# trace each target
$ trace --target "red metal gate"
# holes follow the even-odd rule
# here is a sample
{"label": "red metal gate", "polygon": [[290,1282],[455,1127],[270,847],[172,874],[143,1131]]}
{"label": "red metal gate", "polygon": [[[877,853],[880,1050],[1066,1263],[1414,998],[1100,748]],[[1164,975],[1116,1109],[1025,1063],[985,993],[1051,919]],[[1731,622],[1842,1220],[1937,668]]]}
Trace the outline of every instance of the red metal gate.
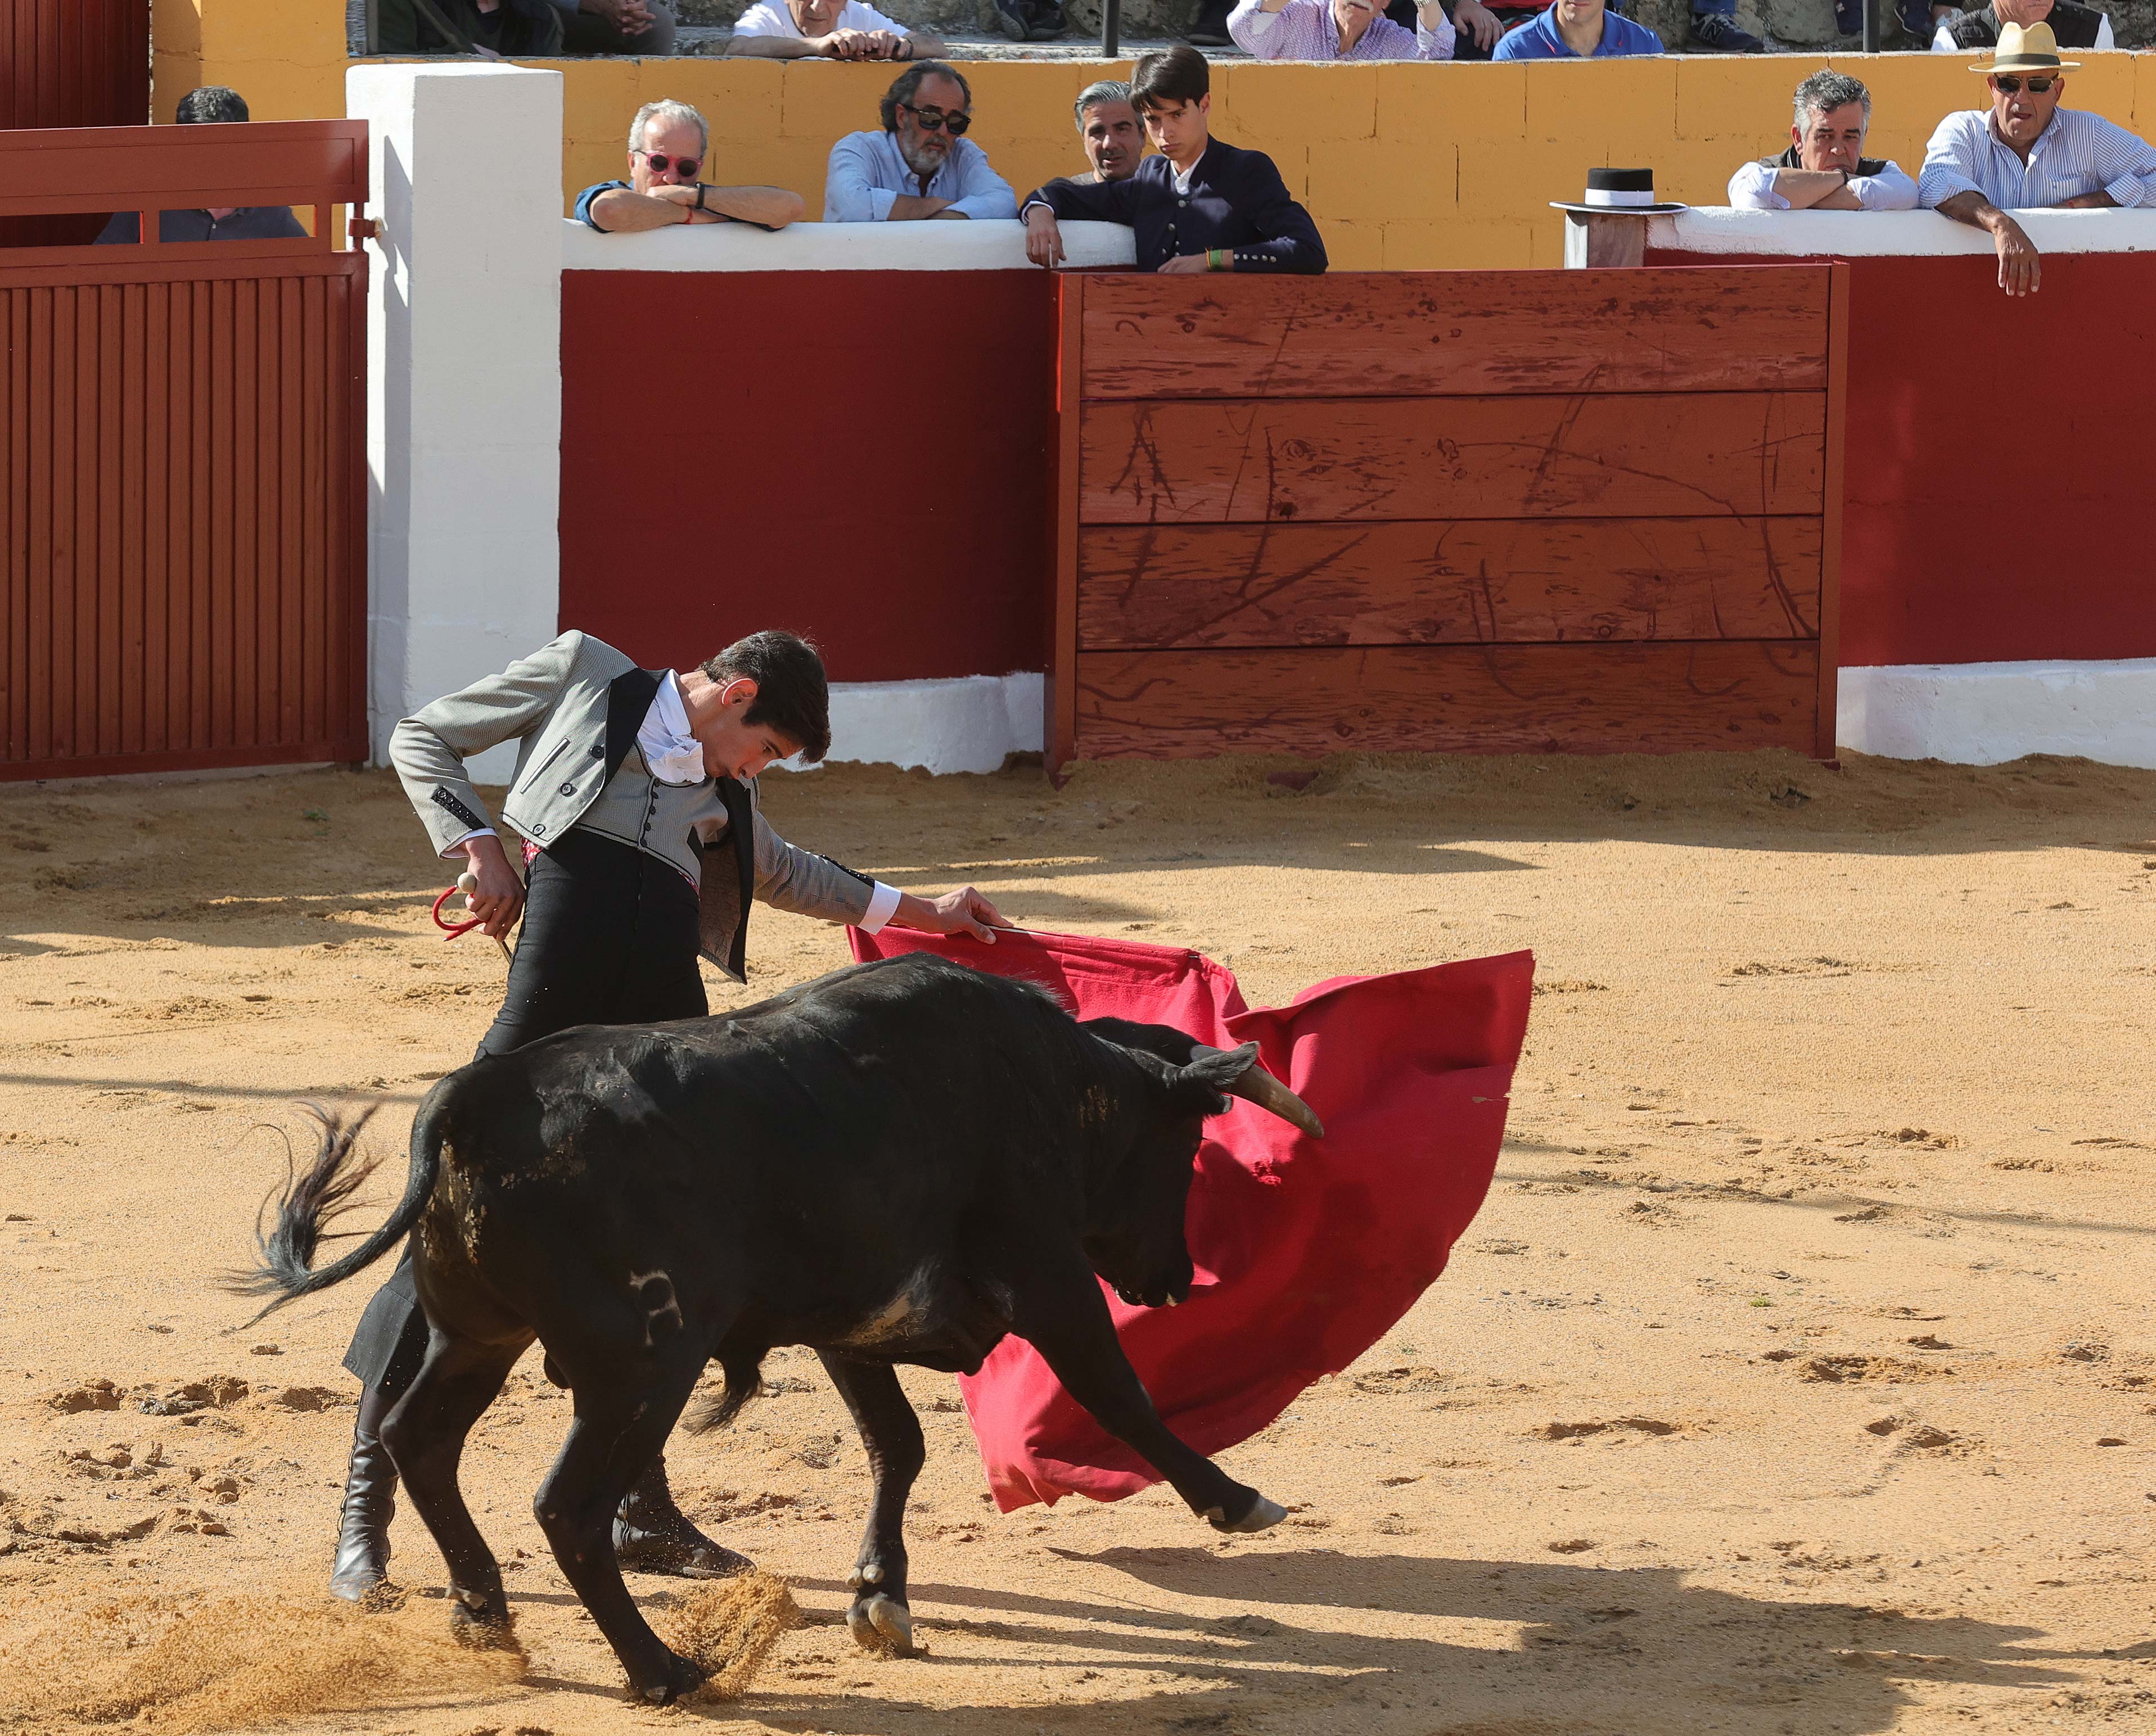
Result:
{"label": "red metal gate", "polygon": [[[145,125],[150,120],[149,0],[0,0],[0,130]],[[101,221],[100,218],[63,215],[0,219],[0,246],[60,245],[91,241]]]}
{"label": "red metal gate", "polygon": [[[331,207],[363,205],[368,183],[364,121],[311,122],[0,133],[0,217],[135,209],[142,243],[0,251],[0,780],[365,758],[365,252],[330,249]],[[158,241],[158,210],[267,205],[314,207],[312,238],[167,243]]]}

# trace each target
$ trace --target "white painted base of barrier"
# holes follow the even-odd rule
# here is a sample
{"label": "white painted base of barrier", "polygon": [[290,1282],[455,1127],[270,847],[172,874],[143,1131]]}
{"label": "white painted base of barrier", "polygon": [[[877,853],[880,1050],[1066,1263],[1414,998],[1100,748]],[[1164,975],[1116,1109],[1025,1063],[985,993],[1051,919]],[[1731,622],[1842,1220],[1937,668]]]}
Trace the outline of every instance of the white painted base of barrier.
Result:
{"label": "white painted base of barrier", "polygon": [[2079,756],[2109,765],[2156,769],[2156,658],[2117,661],[1989,663],[1958,665],[1845,667],[1840,671],[1836,740],[1853,751],[1898,759],[1934,759],[1958,764],[1991,765],[2034,754]]}
{"label": "white painted base of barrier", "polygon": [[891,763],[903,768],[921,767],[935,774],[995,771],[1014,752],[1040,752],[1044,745],[1044,676],[1037,673],[1019,673],[1000,677],[983,676],[875,683],[833,683],[829,692],[833,740],[829,760]]}

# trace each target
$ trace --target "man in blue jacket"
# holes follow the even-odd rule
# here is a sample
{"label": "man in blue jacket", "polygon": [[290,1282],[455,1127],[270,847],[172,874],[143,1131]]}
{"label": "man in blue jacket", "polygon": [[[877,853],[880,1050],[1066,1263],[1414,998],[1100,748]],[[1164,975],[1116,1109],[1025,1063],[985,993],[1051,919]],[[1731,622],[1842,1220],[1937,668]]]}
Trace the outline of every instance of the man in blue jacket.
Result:
{"label": "man in blue jacket", "polygon": [[1291,197],[1270,157],[1209,138],[1209,74],[1204,56],[1185,44],[1142,56],[1135,69],[1131,100],[1158,155],[1145,158],[1129,178],[1112,182],[1053,181],[1021,202],[1029,259],[1048,268],[1065,259],[1058,224],[1061,218],[1115,222],[1134,228],[1138,269],[1171,274],[1235,270],[1321,274],[1327,269],[1325,248],[1308,212]]}

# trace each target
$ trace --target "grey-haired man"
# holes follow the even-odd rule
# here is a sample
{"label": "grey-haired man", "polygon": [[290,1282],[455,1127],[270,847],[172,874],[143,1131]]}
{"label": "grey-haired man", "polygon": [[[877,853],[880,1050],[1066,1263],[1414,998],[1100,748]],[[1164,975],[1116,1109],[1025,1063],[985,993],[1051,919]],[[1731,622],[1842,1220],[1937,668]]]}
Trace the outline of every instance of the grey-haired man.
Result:
{"label": "grey-haired man", "polygon": [[1744,165],[1732,177],[1728,187],[1728,202],[1737,208],[1757,210],[1909,210],[1917,204],[1917,182],[1891,160],[1867,159],[1861,153],[1871,115],[1871,98],[1865,84],[1847,74],[1825,69],[1804,79],[1796,89],[1790,145],[1781,155]]}
{"label": "grey-haired man", "polygon": [[635,114],[629,133],[629,179],[597,183],[582,191],[572,210],[572,218],[602,233],[631,233],[685,224],[741,221],[773,232],[806,216],[805,201],[789,190],[762,186],[726,187],[703,182],[700,177],[708,151],[708,128],[698,110],[676,100],[661,100],[646,103]]}
{"label": "grey-haired man", "polygon": [[1145,134],[1131,101],[1132,85],[1122,80],[1100,80],[1088,86],[1079,97],[1073,110],[1083,149],[1093,172],[1090,178],[1096,183],[1126,180],[1132,175],[1144,154]]}

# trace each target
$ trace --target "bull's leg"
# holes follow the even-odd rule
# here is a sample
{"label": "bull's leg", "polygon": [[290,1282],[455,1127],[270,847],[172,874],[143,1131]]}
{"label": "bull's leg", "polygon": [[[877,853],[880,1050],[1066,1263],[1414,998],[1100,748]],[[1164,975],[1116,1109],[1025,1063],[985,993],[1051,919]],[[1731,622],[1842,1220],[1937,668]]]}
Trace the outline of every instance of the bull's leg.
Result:
{"label": "bull's leg", "polygon": [[1108,1431],[1132,1448],[1166,1479],[1195,1511],[1223,1532],[1255,1532],[1267,1529],[1286,1516],[1286,1509],[1233,1479],[1174,1435],[1161,1420],[1116,1336],[1111,1316],[1091,1272],[1081,1275],[1034,1273],[1018,1287],[1014,1329],[1039,1350],[1066,1390]]}
{"label": "bull's leg", "polygon": [[925,1447],[918,1420],[891,1365],[853,1361],[834,1353],[818,1354],[853,1418],[867,1452],[875,1481],[871,1511],[850,1584],[855,1595],[847,1618],[857,1642],[871,1650],[886,1645],[905,1654],[914,1651],[908,1603],[908,1560],[903,1537],[904,1513],[911,1488],[925,1461]]}
{"label": "bull's leg", "polygon": [[695,1385],[702,1362],[700,1359],[660,1371],[647,1382],[624,1384],[617,1368],[586,1378],[584,1368],[572,1365],[567,1370],[574,1395],[575,1417],[564,1447],[538,1492],[534,1511],[563,1573],[614,1651],[638,1695],[654,1704],[668,1704],[701,1683],[703,1672],[666,1647],[644,1620],[626,1589],[613,1541],[613,1515],[624,1497],[660,1450]]}
{"label": "bull's leg", "polygon": [[503,1345],[453,1338],[435,1330],[418,1375],[384,1420],[380,1434],[405,1483],[413,1504],[440,1549],[449,1570],[453,1627],[462,1640],[486,1644],[506,1633],[510,1616],[497,1564],[461,1496],[458,1477],[461,1452],[470,1429],[495,1398],[529,1341]]}

